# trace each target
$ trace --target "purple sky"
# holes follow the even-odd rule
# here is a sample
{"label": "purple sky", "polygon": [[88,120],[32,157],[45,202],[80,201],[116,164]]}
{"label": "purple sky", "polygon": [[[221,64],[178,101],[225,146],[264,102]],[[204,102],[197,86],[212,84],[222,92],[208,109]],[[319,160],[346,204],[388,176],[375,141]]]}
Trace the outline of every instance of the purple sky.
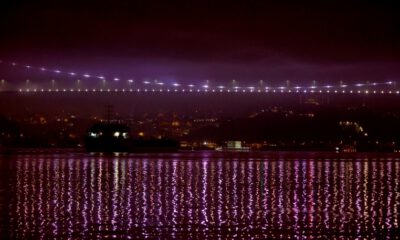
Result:
{"label": "purple sky", "polygon": [[206,80],[224,82],[234,79],[244,82],[255,82],[261,79],[272,82],[282,82],[288,79],[293,82],[307,84],[314,80],[333,83],[341,81],[347,82],[400,80],[400,16],[395,6],[390,4],[376,4],[354,1],[350,3],[334,1],[324,1],[324,5],[316,1],[303,4],[288,2],[277,4],[263,3],[268,1],[201,1],[84,1],[21,1],[17,2],[9,0],[0,4],[0,28],[2,35],[0,42],[0,59],[13,60],[39,66],[60,67],[77,71],[90,71],[94,73],[121,77],[154,78],[184,82],[202,81]]}

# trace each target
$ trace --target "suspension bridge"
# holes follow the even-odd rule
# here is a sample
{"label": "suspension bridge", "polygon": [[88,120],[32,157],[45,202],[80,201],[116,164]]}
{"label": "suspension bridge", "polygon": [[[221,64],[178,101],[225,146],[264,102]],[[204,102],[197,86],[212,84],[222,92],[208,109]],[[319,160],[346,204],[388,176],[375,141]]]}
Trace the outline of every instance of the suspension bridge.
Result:
{"label": "suspension bridge", "polygon": [[[213,94],[211,93],[248,94],[331,94],[354,95],[400,95],[400,88],[397,88],[396,81],[369,82],[346,84],[342,82],[338,84],[329,84],[319,85],[315,80],[309,85],[294,84],[287,80],[281,85],[269,85],[263,80],[256,80],[254,85],[248,84],[240,84],[236,79],[223,84],[205,80],[200,83],[182,83],[167,81],[161,81],[156,79],[139,81],[132,78],[109,77],[102,75],[96,75],[85,73],[81,73],[74,71],[63,71],[58,68],[41,67],[14,62],[4,61],[0,61],[0,65],[4,68],[8,68],[12,71],[22,74],[28,79],[8,81],[2,77],[0,71],[0,92],[6,92],[26,94],[38,93],[67,93],[71,94],[100,93],[119,93],[123,94],[150,93]],[[30,80],[35,77],[38,80]],[[46,81],[42,79],[50,79],[50,81]]]}

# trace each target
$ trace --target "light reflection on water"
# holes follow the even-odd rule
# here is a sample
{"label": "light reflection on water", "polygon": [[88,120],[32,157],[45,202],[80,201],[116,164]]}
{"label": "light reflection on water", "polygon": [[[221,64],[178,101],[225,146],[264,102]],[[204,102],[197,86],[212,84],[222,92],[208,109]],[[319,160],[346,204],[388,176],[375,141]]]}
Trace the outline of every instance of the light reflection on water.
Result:
{"label": "light reflection on water", "polygon": [[400,160],[388,158],[362,158],[344,159],[304,156],[300,153],[293,156],[238,154],[182,154],[160,155],[134,155],[119,157],[107,157],[84,155],[16,155],[2,159],[1,174],[6,174],[6,181],[1,187],[8,197],[2,198],[1,206],[7,209],[7,216],[2,219],[1,224],[7,237],[21,239],[31,238],[40,239],[66,238],[79,239],[111,238],[156,239],[174,238],[189,239],[197,238],[220,239],[301,239],[305,238],[313,239],[382,238],[393,239],[398,237],[400,216]]}

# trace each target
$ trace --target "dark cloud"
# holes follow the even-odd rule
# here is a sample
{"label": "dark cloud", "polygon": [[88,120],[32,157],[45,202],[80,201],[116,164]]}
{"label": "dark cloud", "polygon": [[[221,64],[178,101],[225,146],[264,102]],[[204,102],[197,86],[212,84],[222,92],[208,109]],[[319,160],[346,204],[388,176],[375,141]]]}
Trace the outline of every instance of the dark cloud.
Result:
{"label": "dark cloud", "polygon": [[399,76],[398,63],[400,59],[400,49],[399,16],[394,5],[381,3],[368,3],[360,1],[344,2],[319,2],[295,3],[284,1],[278,4],[272,4],[267,1],[196,1],[114,1],[37,1],[22,1],[18,2],[4,1],[2,8],[1,27],[3,34],[0,47],[3,57],[20,59],[37,62],[41,64],[51,63],[76,68],[85,67],[110,71],[121,71],[127,74],[173,76],[179,78],[197,78],[210,77],[226,79],[236,76],[246,79],[254,79],[266,76],[278,79],[288,78],[305,79],[316,77],[334,78],[339,77],[359,79],[365,77],[385,79]]}

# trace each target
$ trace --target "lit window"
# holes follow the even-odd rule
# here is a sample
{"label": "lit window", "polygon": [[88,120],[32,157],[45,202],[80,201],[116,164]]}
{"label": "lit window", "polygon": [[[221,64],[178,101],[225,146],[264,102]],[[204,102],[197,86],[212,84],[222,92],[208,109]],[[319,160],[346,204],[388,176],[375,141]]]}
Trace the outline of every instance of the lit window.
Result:
{"label": "lit window", "polygon": [[97,138],[98,136],[99,135],[93,132],[91,132],[90,131],[89,136],[93,138]]}

